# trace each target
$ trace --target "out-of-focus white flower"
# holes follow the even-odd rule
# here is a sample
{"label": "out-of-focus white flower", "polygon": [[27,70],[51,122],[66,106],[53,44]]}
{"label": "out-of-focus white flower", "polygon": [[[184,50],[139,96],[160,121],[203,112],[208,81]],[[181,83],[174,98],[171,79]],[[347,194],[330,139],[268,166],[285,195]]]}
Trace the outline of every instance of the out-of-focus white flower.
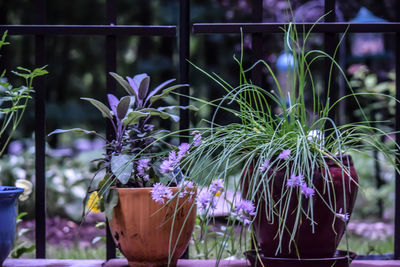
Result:
{"label": "out-of-focus white flower", "polygon": [[320,144],[320,146],[324,146],[324,136],[322,132],[323,131],[317,130],[313,130],[309,132],[307,138],[310,141],[312,141],[318,144]]}
{"label": "out-of-focus white flower", "polygon": [[16,179],[15,186],[24,189],[23,193],[19,196],[19,200],[22,201],[24,201],[28,199],[30,194],[32,193],[32,188],[33,186],[31,182],[27,180],[23,179],[18,179],[17,181]]}

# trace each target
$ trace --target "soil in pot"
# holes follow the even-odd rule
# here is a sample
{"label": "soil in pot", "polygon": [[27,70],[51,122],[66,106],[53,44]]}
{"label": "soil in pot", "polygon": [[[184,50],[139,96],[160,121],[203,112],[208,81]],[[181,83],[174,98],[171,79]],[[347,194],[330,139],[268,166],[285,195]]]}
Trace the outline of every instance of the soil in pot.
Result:
{"label": "soil in pot", "polygon": [[[182,198],[176,198],[167,204],[156,203],[151,197],[151,188],[118,188],[119,200],[118,204],[114,209],[113,218],[110,223],[110,229],[117,246],[128,260],[130,266],[169,266],[175,266],[178,260],[184,253],[188,245],[194,227],[196,212],[196,206],[194,200],[194,195],[190,201],[188,194]],[[171,188],[174,194],[180,190],[177,188]]]}

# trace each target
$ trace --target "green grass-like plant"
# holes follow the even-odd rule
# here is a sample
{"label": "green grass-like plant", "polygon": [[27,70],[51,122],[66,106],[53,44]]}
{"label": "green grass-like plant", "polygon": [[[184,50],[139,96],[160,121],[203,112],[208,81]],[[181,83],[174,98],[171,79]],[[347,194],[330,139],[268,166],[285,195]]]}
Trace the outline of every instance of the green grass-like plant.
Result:
{"label": "green grass-like plant", "polygon": [[[189,178],[202,187],[210,188],[214,180],[222,179],[227,187],[233,188],[234,192],[253,202],[255,210],[253,214],[247,214],[249,219],[255,219],[253,215],[264,209],[268,223],[279,225],[275,238],[279,238],[279,245],[275,253],[278,255],[282,248],[282,235],[289,233],[290,243],[296,247],[295,238],[301,224],[307,223],[314,227],[317,222],[314,219],[314,207],[316,199],[322,199],[326,191],[330,192],[328,201],[324,201],[327,210],[333,212],[332,230],[337,219],[344,215],[347,223],[349,210],[346,206],[339,214],[335,204],[336,195],[334,191],[332,178],[329,172],[324,173],[323,190],[318,189],[314,184],[313,175],[320,170],[328,170],[328,162],[332,162],[342,170],[343,187],[345,187],[345,176],[350,176],[350,166],[345,162],[349,151],[362,151],[375,149],[382,153],[389,162],[395,166],[394,160],[396,152],[380,140],[386,133],[372,126],[372,122],[367,120],[339,125],[331,118],[337,105],[348,98],[354,98],[357,104],[357,94],[353,92],[344,72],[334,58],[340,44],[336,48],[335,54],[331,56],[321,50],[307,50],[307,42],[313,27],[307,32],[301,33],[297,32],[295,25],[290,23],[285,30],[285,42],[294,60],[294,67],[288,95],[284,94],[277,77],[272,68],[265,60],[259,60],[246,70],[244,63],[243,46],[239,58],[234,57],[239,69],[239,85],[232,85],[217,74],[207,72],[193,64],[195,68],[222,87],[226,93],[221,99],[210,101],[194,99],[212,107],[216,110],[211,121],[207,121],[208,127],[196,129],[202,133],[202,143],[191,150],[190,154],[185,160],[183,168],[187,169]],[[331,88],[327,87],[325,99],[321,97],[312,72],[312,65],[327,58],[329,62],[329,85],[333,79],[334,70],[343,77],[351,93],[335,101],[330,98]],[[249,74],[257,65],[262,65],[274,81],[273,90],[267,90],[255,84],[248,78]],[[239,122],[218,125],[213,121],[220,111],[229,112],[238,118]],[[279,170],[285,173],[278,200],[273,198],[275,175]],[[230,203],[232,216],[228,216],[228,227],[242,223],[247,224],[243,219],[237,216],[236,203]],[[238,181],[232,178],[234,173],[244,176],[248,173],[252,169],[248,184],[248,191],[243,193],[244,179]],[[307,195],[301,187],[287,186],[292,180],[292,175],[301,176],[301,182],[308,191]],[[293,195],[298,201],[297,207],[293,210],[288,207]],[[287,219],[295,213],[295,222],[293,228],[288,228]],[[221,242],[217,256],[222,257],[225,242]],[[209,208],[204,213],[205,217],[213,209]],[[306,98],[312,99],[311,104],[306,103]],[[226,242],[230,233],[225,233]],[[344,202],[346,204],[346,194],[343,194]],[[204,222],[210,223],[210,218]],[[280,112],[276,114],[277,107]]]}

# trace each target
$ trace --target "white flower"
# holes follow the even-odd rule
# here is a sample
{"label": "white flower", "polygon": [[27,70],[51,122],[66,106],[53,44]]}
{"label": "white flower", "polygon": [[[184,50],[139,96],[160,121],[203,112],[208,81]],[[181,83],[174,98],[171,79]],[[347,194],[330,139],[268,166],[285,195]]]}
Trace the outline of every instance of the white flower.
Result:
{"label": "white flower", "polygon": [[24,201],[28,199],[30,194],[32,193],[32,188],[33,186],[31,182],[27,180],[23,179],[18,179],[17,181],[16,179],[15,185],[16,187],[24,189],[23,193],[19,196],[19,200],[22,201]]}

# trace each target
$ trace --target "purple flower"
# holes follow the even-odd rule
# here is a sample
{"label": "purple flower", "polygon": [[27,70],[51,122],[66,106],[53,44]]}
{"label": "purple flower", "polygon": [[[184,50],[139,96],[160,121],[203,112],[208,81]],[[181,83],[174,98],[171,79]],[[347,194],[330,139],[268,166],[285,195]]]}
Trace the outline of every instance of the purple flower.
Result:
{"label": "purple flower", "polygon": [[182,143],[178,148],[179,149],[178,153],[178,157],[179,161],[188,154],[188,152],[190,148],[190,144],[186,143]]}
{"label": "purple flower", "polygon": [[199,195],[197,199],[197,202],[200,209],[204,211],[210,208],[212,210],[216,208],[216,203],[215,196],[210,193],[209,191],[203,190]]}
{"label": "purple flower", "polygon": [[259,171],[262,172],[266,171],[270,163],[270,159],[268,159],[264,161],[259,168]]}
{"label": "purple flower", "polygon": [[343,221],[346,222],[349,220],[350,216],[348,213],[342,213],[342,208],[340,208],[339,213],[336,213],[336,217],[337,217]]}
{"label": "purple flower", "polygon": [[165,199],[171,199],[173,195],[172,191],[166,186],[160,183],[155,183],[157,184],[154,184],[152,191],[151,189],[152,198],[155,202],[163,204],[165,201]]}
{"label": "purple flower", "polygon": [[179,193],[179,197],[182,198],[188,194],[189,192],[189,201],[191,201],[194,194],[195,193],[193,189],[192,191],[193,187],[194,187],[193,182],[190,181],[186,183],[183,187],[184,187],[182,191]]}
{"label": "purple flower", "polygon": [[186,188],[192,189],[194,186],[193,182],[189,181],[186,185]]}
{"label": "purple flower", "polygon": [[164,160],[160,166],[160,172],[164,174],[173,172],[175,167],[178,163],[179,161],[176,154],[176,151],[171,151],[169,154],[168,160]]}
{"label": "purple flower", "polygon": [[315,194],[315,190],[313,188],[309,187],[308,187],[306,183],[303,183],[301,186],[301,191],[304,195],[307,198],[314,195]]}
{"label": "purple flower", "polygon": [[231,214],[235,217],[236,217],[243,222],[244,225],[250,225],[251,223],[251,216],[256,216],[255,207],[253,203],[253,202],[247,200],[243,200],[241,201],[235,205],[235,211]]}
{"label": "purple flower", "polygon": [[174,171],[174,167],[173,163],[168,160],[164,160],[160,166],[160,169],[161,173],[166,174],[166,173],[170,173]]}
{"label": "purple flower", "polygon": [[286,160],[288,159],[291,152],[291,150],[287,149],[288,150],[284,150],[278,155],[278,159],[282,159]]}
{"label": "purple flower", "polygon": [[137,169],[138,175],[144,177],[146,175],[146,171],[148,171],[150,167],[149,164],[151,161],[151,159],[142,159],[138,161]]}
{"label": "purple flower", "polygon": [[202,139],[201,134],[197,131],[193,131],[192,130],[191,135],[193,135],[193,144],[194,146],[198,146],[202,144]]}
{"label": "purple flower", "polygon": [[216,193],[221,192],[224,186],[224,181],[222,179],[218,179],[213,181],[212,182],[209,188],[209,192],[213,194],[218,194]]}
{"label": "purple flower", "polygon": [[195,191],[194,186],[193,182],[189,181],[185,186],[184,184],[184,191],[181,192],[180,195],[181,198],[185,196],[186,194],[190,194],[189,195],[188,201],[191,202],[193,199],[194,194],[195,196],[196,190]]}
{"label": "purple flower", "polygon": [[303,185],[304,181],[304,176],[300,174],[300,175],[297,176],[295,175],[293,173],[287,181],[286,186],[289,187],[295,187]]}

